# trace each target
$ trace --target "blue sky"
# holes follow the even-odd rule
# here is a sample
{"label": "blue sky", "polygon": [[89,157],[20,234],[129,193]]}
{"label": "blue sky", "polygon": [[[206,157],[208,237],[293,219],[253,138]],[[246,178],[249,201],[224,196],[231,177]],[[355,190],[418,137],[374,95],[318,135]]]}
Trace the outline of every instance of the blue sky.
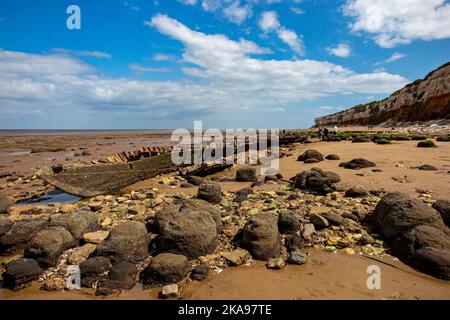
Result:
{"label": "blue sky", "polygon": [[[314,118],[387,96],[407,83],[425,76],[428,72],[450,60],[450,4],[444,0],[221,0],[59,0],[23,1],[0,0],[0,129],[25,128],[59,129],[86,128],[136,129],[192,127],[194,120],[203,120],[205,127],[230,128],[297,128],[312,126]],[[81,30],[67,30],[67,7],[74,4],[81,8]]]}

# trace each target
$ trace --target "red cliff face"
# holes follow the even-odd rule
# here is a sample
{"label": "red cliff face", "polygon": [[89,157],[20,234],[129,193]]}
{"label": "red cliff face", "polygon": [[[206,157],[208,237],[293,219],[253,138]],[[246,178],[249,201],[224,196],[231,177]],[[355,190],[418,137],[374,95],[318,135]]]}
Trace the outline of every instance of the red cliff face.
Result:
{"label": "red cliff face", "polygon": [[374,124],[394,124],[398,122],[402,122],[425,121],[439,119],[450,119],[450,62],[429,73],[425,78],[409,84],[394,93],[389,97],[383,100],[356,106],[350,109],[326,116],[315,119],[316,126],[337,125],[364,125],[369,123]]}

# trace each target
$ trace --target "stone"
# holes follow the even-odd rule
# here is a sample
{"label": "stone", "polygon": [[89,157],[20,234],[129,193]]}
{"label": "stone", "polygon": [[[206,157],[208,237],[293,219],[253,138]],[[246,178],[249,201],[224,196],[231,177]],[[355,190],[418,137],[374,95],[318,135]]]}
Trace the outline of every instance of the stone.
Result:
{"label": "stone", "polygon": [[269,182],[270,181],[274,182],[278,182],[278,177],[275,175],[266,175],[264,179],[265,182]]}
{"label": "stone", "polygon": [[200,177],[196,176],[188,176],[187,178],[186,176],[186,181],[191,184],[195,186],[199,186],[204,183],[204,179]]}
{"label": "stone", "polygon": [[170,220],[164,223],[158,222],[162,227],[158,240],[158,247],[160,251],[181,254],[193,259],[203,255],[211,254],[215,249],[217,238],[217,226],[211,214],[202,210],[197,210],[186,209],[174,213],[170,216]]}
{"label": "stone", "polygon": [[314,225],[315,224],[310,223],[309,224],[305,224],[303,228],[302,236],[307,239],[310,239],[312,235],[316,232]]}
{"label": "stone", "polygon": [[49,227],[34,234],[25,247],[24,257],[35,259],[41,267],[46,267],[55,266],[60,255],[66,250],[74,246],[75,242],[69,231],[62,227]]}
{"label": "stone", "polygon": [[48,222],[42,219],[34,219],[32,220],[24,220],[16,222],[9,231],[7,231],[4,235],[0,237],[0,253],[9,251],[13,250],[15,246],[26,243],[35,233],[45,228],[48,224]]}
{"label": "stone", "polygon": [[60,215],[52,216],[49,223],[49,227],[59,227],[57,226],[63,227],[69,231],[75,240],[81,239],[82,235],[87,232],[90,231],[88,223],[82,216],[75,214],[62,214]]}
{"label": "stone", "polygon": [[272,258],[266,263],[266,267],[269,269],[272,269],[279,270],[284,268],[286,264],[285,265],[285,261],[281,258]]}
{"label": "stone", "polygon": [[101,230],[98,231],[90,232],[84,234],[83,236],[83,240],[87,243],[95,244],[99,244],[103,242],[109,235],[109,231]]}
{"label": "stone", "polygon": [[241,182],[254,182],[258,180],[256,174],[256,169],[253,167],[245,167],[237,169],[236,174],[236,181]]}
{"label": "stone", "polygon": [[340,157],[336,154],[329,154],[331,155],[327,155],[325,158],[325,159],[334,161],[339,160],[340,160]]}
{"label": "stone", "polygon": [[64,169],[63,165],[61,164],[55,164],[57,165],[53,165],[52,168],[53,173],[57,174],[62,172]]}
{"label": "stone", "polygon": [[126,261],[134,263],[144,260],[148,255],[148,247],[150,240],[150,236],[147,232],[145,225],[143,223],[135,221],[129,221],[114,227],[110,232],[108,238],[98,245],[95,255],[108,257],[112,261],[115,263],[122,261]]}
{"label": "stone", "polygon": [[196,266],[193,270],[191,274],[191,278],[194,280],[201,281],[207,278],[207,277],[209,273],[209,265],[205,264],[201,264],[201,265]]}
{"label": "stone", "polygon": [[360,241],[362,245],[373,244],[375,242],[374,238],[369,235],[365,234],[363,234],[360,239]]}
{"label": "stone", "polygon": [[371,137],[367,136],[358,136],[354,138],[353,137],[352,143],[359,143],[372,142],[372,141]]}
{"label": "stone", "polygon": [[321,216],[321,215],[314,213],[312,214],[310,214],[309,218],[311,223],[320,228],[324,228],[329,226],[329,224],[328,220]]}
{"label": "stone", "polygon": [[124,290],[131,290],[135,285],[137,281],[137,275],[139,271],[137,267],[133,264],[126,261],[122,261],[112,267],[108,275],[108,278],[102,279],[98,282],[96,293],[96,295],[108,295],[121,292]]}
{"label": "stone", "polygon": [[84,262],[80,264],[81,280],[81,286],[84,287],[91,288],[97,281],[100,275],[110,271],[112,267],[111,261],[106,257],[90,257]]}
{"label": "stone", "polygon": [[141,277],[145,285],[158,285],[174,283],[178,282],[185,278],[189,270],[188,260],[185,256],[176,254],[168,253],[162,253],[153,258],[153,259],[149,266],[142,272]]}
{"label": "stone", "polygon": [[339,164],[339,167],[343,167],[347,169],[355,169],[355,170],[364,168],[375,167],[376,165],[375,163],[366,159],[362,158],[357,158],[347,162],[343,162]]}
{"label": "stone", "polygon": [[13,224],[7,217],[0,216],[0,237],[4,235],[6,233],[12,228]]}
{"label": "stone", "polygon": [[20,258],[6,264],[5,269],[6,269],[2,276],[3,278],[3,285],[7,288],[9,288],[15,291],[23,288],[32,281],[36,280],[43,271],[35,260],[26,258]]}
{"label": "stone", "polygon": [[341,252],[345,254],[352,255],[356,254],[355,253],[354,249],[350,248],[347,247],[347,248],[342,249]]}
{"label": "stone", "polygon": [[368,192],[362,188],[360,187],[354,187],[347,189],[344,196],[347,197],[358,198],[362,198],[368,196]]}
{"label": "stone", "polygon": [[0,214],[6,214],[8,211],[9,207],[13,206],[12,205],[12,202],[7,196],[0,194]]}
{"label": "stone", "polygon": [[223,252],[221,255],[227,262],[229,265],[234,266],[238,266],[243,264],[248,260],[252,257],[251,256],[250,253],[246,250],[239,248],[238,248],[231,252]]}
{"label": "stone", "polygon": [[67,257],[67,262],[72,265],[78,265],[87,260],[90,255],[95,251],[97,246],[93,244],[89,243],[86,244],[80,247],[74,249],[72,253]]}
{"label": "stone", "polygon": [[425,164],[426,165],[422,165],[418,167],[419,170],[428,171],[437,171],[439,170],[435,167],[431,165]]}
{"label": "stone", "polygon": [[359,220],[358,216],[354,215],[356,214],[349,213],[345,212],[347,213],[343,213],[342,216],[344,218],[346,218],[352,220],[356,222],[359,222]]}
{"label": "stone", "polygon": [[249,218],[244,227],[240,235],[240,239],[238,241],[241,247],[249,251],[253,258],[260,260],[267,260],[271,258],[277,257],[280,255],[281,245],[278,229],[277,218],[274,214],[267,213],[259,213]]}
{"label": "stone", "polygon": [[295,264],[300,265],[305,264],[306,260],[306,256],[299,250],[294,250],[289,253],[289,254],[287,262],[291,264]]}
{"label": "stone", "polygon": [[162,289],[161,294],[160,292],[160,297],[164,299],[177,298],[179,294],[179,289],[177,284],[171,284],[169,285],[165,285]]}
{"label": "stone", "polygon": [[293,252],[291,251],[299,250],[307,245],[307,241],[311,239],[305,239],[304,237],[296,235],[286,235],[284,243],[286,248],[288,252]]}
{"label": "stone", "polygon": [[48,291],[62,291],[65,289],[66,285],[66,279],[65,279],[61,277],[51,277],[53,278],[46,279],[43,284],[42,287],[43,290]]}
{"label": "stone", "polygon": [[439,212],[444,222],[447,227],[450,227],[450,201],[446,200],[437,200],[433,205],[432,207]]}
{"label": "stone", "polygon": [[179,186],[182,188],[193,188],[194,186],[193,184],[187,183],[183,183]]}
{"label": "stone", "polygon": [[302,154],[298,157],[297,161],[302,161],[306,163],[316,163],[324,160],[323,155],[319,152],[318,151],[313,149],[308,149],[310,150],[307,150]]}
{"label": "stone", "polygon": [[213,204],[217,204],[221,202],[222,198],[221,189],[220,184],[216,182],[210,182],[206,183],[201,184],[198,189],[197,199],[201,199]]}
{"label": "stone", "polygon": [[344,222],[344,218],[340,215],[336,213],[328,211],[321,214],[321,216],[327,220],[330,224],[338,226],[342,224]]}
{"label": "stone", "polygon": [[233,200],[233,202],[237,203],[241,203],[248,200],[248,195],[244,194],[238,194]]}
{"label": "stone", "polygon": [[450,250],[446,250],[429,247],[425,247],[416,251],[414,255],[411,259],[411,265],[420,271],[438,278],[445,280],[450,280]]}
{"label": "stone", "polygon": [[298,231],[300,229],[301,225],[300,220],[300,216],[297,212],[290,210],[284,210],[279,214],[278,219],[278,227],[280,232],[283,233],[294,233]]}
{"label": "stone", "polygon": [[375,208],[373,215],[373,227],[379,230],[386,238],[390,239],[398,237],[403,233],[416,226],[423,225],[430,225],[442,230],[445,226],[441,217],[437,211],[418,200],[412,198],[405,194],[397,192],[389,193],[380,200]]}
{"label": "stone", "polygon": [[314,169],[302,171],[292,178],[294,186],[299,189],[304,190],[311,190],[317,192],[321,194],[326,194],[335,191],[335,186],[334,184],[340,181],[340,177],[336,174],[331,172],[325,172],[318,168],[312,168]]}

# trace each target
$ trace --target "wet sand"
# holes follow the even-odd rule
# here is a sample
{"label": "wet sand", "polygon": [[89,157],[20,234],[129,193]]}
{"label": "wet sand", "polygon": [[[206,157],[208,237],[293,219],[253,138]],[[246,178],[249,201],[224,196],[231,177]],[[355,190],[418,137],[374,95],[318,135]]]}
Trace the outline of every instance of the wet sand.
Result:
{"label": "wet sand", "polygon": [[[375,299],[405,299],[414,300],[437,299],[450,299],[450,282],[440,280],[417,272],[390,256],[386,256],[378,261],[368,257],[356,255],[352,256],[339,253],[328,253],[316,250],[310,250],[307,263],[303,266],[289,265],[283,270],[268,270],[261,261],[252,266],[230,267],[217,274],[211,272],[207,279],[200,282],[193,281],[181,290],[181,299],[206,300],[231,300],[235,299],[282,300],[330,299],[356,299],[360,300]],[[5,299],[50,300],[69,299],[85,300],[90,299],[103,300],[128,299],[151,300],[156,299],[161,289],[156,287],[146,292],[138,285],[132,290],[105,297],[90,295],[87,289],[61,292],[40,291],[35,283],[33,285],[18,292],[0,289],[0,298]],[[368,289],[366,283],[369,276],[366,269],[372,265],[380,266],[381,274],[381,289]]]}

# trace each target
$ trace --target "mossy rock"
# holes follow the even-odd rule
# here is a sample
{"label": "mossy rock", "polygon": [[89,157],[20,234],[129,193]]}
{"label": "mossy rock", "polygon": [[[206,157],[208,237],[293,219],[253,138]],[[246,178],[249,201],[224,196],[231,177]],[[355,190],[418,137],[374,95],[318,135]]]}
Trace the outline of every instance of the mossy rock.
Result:
{"label": "mossy rock", "polygon": [[437,147],[434,143],[433,141],[429,140],[423,140],[425,141],[420,141],[417,146],[417,147],[428,148],[432,148]]}
{"label": "mossy rock", "polygon": [[450,142],[450,135],[446,136],[441,136],[437,137],[437,141],[442,142]]}
{"label": "mossy rock", "polygon": [[391,140],[390,140],[386,138],[381,138],[375,141],[377,142],[375,143],[380,144],[390,144],[392,143]]}

